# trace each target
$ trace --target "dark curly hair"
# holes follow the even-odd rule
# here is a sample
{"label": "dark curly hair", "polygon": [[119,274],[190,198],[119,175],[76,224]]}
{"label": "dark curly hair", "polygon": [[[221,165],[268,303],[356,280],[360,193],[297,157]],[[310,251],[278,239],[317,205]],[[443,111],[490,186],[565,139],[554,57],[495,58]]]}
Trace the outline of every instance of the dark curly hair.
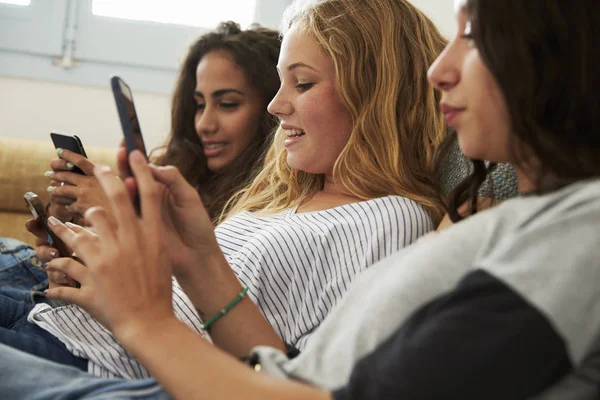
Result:
{"label": "dark curly hair", "polygon": [[[547,193],[574,182],[600,176],[600,73],[600,58],[597,53],[597,39],[600,35],[600,2],[596,0],[505,0],[501,1],[467,0],[466,10],[472,23],[472,35],[483,62],[496,80],[507,105],[512,129],[512,157],[516,160],[525,160],[524,154],[533,154],[535,161],[533,180],[536,194]],[[474,172],[456,189],[451,197],[449,212],[453,220],[461,219],[455,209],[467,199],[471,200],[471,213],[476,211],[475,197],[478,189],[494,165],[486,167],[482,160],[473,160]]]}
{"label": "dark curly hair", "polygon": [[[272,141],[272,133],[277,125],[276,119],[267,112],[266,107],[279,89],[280,81],[276,70],[281,40],[278,32],[255,25],[243,31],[237,23],[230,21],[221,23],[216,30],[203,35],[192,44],[187,55],[182,64],[172,100],[171,121],[171,130],[165,145],[158,149],[162,153],[153,158],[156,165],[176,165],[189,183],[198,189],[209,214],[214,222],[220,216],[229,198],[238,190],[250,182],[261,168],[265,154]],[[260,94],[265,111],[260,120],[256,137],[242,154],[222,172],[214,173],[208,169],[207,162],[200,139],[195,128],[196,103],[194,99],[194,93],[196,85],[196,69],[201,59],[208,53],[217,50],[224,50],[229,52],[243,71],[248,81]]]}

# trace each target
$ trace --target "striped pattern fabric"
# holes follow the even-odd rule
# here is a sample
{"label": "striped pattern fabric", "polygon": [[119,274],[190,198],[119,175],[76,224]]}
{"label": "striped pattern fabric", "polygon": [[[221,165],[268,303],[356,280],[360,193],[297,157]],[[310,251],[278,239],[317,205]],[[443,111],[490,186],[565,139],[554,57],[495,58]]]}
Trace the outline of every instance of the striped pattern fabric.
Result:
{"label": "striped pattern fabric", "polygon": [[297,214],[291,209],[275,215],[260,217],[248,212],[243,212],[232,217],[216,229],[216,237],[230,265],[242,283],[249,287],[249,295],[285,342],[302,350],[312,332],[323,320],[347,290],[353,279],[367,267],[415,241],[420,236],[434,229],[433,221],[423,207],[411,200],[396,195],[341,206],[328,210]]}
{"label": "striped pattern fabric", "polygon": [[[302,350],[311,333],[323,320],[347,290],[351,282],[362,270],[413,242],[422,235],[434,229],[433,221],[424,208],[413,201],[399,196],[389,196],[321,211],[297,214],[293,208],[277,214],[262,217],[246,211],[232,217],[215,229],[217,240],[229,263],[241,282],[249,288],[249,295],[285,342]],[[107,330],[82,309],[73,305],[53,309],[45,304],[39,304],[30,313],[29,320],[56,336],[75,355],[89,360],[88,371],[97,376],[137,379],[148,377],[150,373],[126,351]],[[173,305],[176,316],[200,335],[206,335],[200,328],[201,321],[196,310],[175,280],[173,280]]]}
{"label": "striped pattern fabric", "polygon": [[[138,379],[150,377],[149,372],[126,350],[119,344],[109,331],[80,307],[73,305],[69,305],[52,309],[48,304],[37,304],[28,317],[29,322],[34,323],[53,334],[66,345],[69,350],[75,355],[89,360],[88,367],[88,372],[97,376],[108,378],[119,377],[133,379]],[[201,321],[197,312],[192,303],[173,278],[173,309],[178,319],[185,323],[194,331],[210,340],[205,332],[201,330]]]}

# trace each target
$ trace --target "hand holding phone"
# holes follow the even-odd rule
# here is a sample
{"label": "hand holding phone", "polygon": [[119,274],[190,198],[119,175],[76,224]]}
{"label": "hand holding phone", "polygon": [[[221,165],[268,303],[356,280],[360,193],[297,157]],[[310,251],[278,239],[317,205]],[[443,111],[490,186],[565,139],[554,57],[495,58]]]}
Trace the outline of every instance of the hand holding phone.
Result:
{"label": "hand holding phone", "polygon": [[52,247],[56,248],[61,257],[70,257],[71,253],[66,245],[48,226],[48,216],[45,207],[37,195],[31,191],[24,194],[24,199],[32,214],[37,220],[40,225],[48,235],[48,242]]}
{"label": "hand holding phone", "polygon": [[[61,134],[53,131],[50,134],[52,140],[55,148],[60,148],[68,150],[81,155],[87,158],[87,155],[84,148],[82,143],[78,136],[74,135],[73,136]],[[72,170],[72,172],[84,175],[86,174],[79,168],[76,165]]]}

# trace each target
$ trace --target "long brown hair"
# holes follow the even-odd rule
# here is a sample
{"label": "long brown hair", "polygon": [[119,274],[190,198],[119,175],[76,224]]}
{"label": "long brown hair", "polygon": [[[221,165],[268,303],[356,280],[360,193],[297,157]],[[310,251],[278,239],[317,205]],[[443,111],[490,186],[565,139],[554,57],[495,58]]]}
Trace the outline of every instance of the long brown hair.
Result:
{"label": "long brown hair", "polygon": [[[551,191],[573,182],[600,176],[600,74],[600,58],[597,53],[597,39],[600,35],[600,2],[596,0],[512,0],[494,1],[468,0],[466,9],[472,24],[472,35],[482,60],[497,82],[507,106],[512,128],[512,158],[525,166],[524,170],[535,171],[535,175],[530,177],[535,183],[535,192],[539,194]],[[475,193],[489,171],[480,160],[473,160],[475,167],[473,174],[464,181],[453,194],[450,210],[456,220],[461,219],[455,211],[461,199],[471,198],[471,213],[476,211]],[[530,159],[537,164],[532,167]]]}
{"label": "long brown hair", "polygon": [[[255,26],[243,31],[238,24],[230,21],[221,23],[215,31],[205,34],[192,44],[182,64],[172,100],[171,121],[170,134],[165,145],[161,149],[163,153],[154,157],[157,164],[177,166],[187,181],[198,189],[209,214],[215,220],[221,214],[229,198],[238,190],[253,179],[262,166],[265,153],[272,141],[272,134],[277,122],[266,110],[267,105],[277,92],[280,83],[276,68],[281,43],[278,31]],[[245,74],[248,82],[256,88],[261,97],[265,111],[260,120],[255,138],[247,149],[223,172],[214,173],[209,170],[200,139],[194,125],[196,106],[194,95],[196,84],[196,68],[205,54],[217,50],[224,50],[229,52]]]}
{"label": "long brown hair", "polygon": [[[438,196],[433,164],[435,150],[445,136],[444,124],[437,105],[439,97],[427,80],[427,68],[443,50],[446,41],[435,26],[426,16],[407,1],[401,0],[324,0],[307,3],[296,1],[285,11],[282,34],[293,25],[297,25],[313,36],[333,61],[335,70],[336,88],[344,105],[350,113],[353,121],[353,129],[348,142],[336,161],[333,178],[350,194],[364,200],[389,195],[400,195],[414,200],[423,205],[436,220],[443,214],[443,208]],[[291,169],[287,164],[284,143],[285,135],[280,127],[267,156],[265,167],[252,184],[237,195],[238,203],[232,208],[231,213],[244,210],[274,212],[301,204],[323,188],[324,176]]]}

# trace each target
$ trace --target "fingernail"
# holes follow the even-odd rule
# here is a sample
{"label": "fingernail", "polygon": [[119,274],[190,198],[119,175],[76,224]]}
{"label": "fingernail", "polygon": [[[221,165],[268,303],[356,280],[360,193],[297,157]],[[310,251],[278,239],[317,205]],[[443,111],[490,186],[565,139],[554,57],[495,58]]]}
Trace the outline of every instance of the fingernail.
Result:
{"label": "fingernail", "polygon": [[46,190],[47,190],[48,193],[52,193],[55,188],[56,187],[51,186],[48,186]]}
{"label": "fingernail", "polygon": [[45,171],[44,176],[47,177],[51,177],[53,173],[53,171]]}
{"label": "fingernail", "polygon": [[70,162],[67,162],[66,166],[68,169],[72,169],[74,166],[74,164]]}
{"label": "fingernail", "polygon": [[133,151],[131,155],[131,160],[137,163],[140,163],[144,161],[144,158],[140,151]]}
{"label": "fingernail", "polygon": [[95,173],[108,172],[111,170],[109,166],[105,165],[97,165],[95,168]]}
{"label": "fingernail", "polygon": [[50,216],[47,221],[50,226],[54,226],[58,224],[60,222],[54,216]]}
{"label": "fingernail", "polygon": [[50,254],[51,258],[56,258],[58,255],[57,251],[53,251],[55,250],[51,251],[50,250]]}
{"label": "fingernail", "polygon": [[63,149],[59,147],[60,148],[56,148],[56,151],[59,156],[62,154],[63,150]]}

